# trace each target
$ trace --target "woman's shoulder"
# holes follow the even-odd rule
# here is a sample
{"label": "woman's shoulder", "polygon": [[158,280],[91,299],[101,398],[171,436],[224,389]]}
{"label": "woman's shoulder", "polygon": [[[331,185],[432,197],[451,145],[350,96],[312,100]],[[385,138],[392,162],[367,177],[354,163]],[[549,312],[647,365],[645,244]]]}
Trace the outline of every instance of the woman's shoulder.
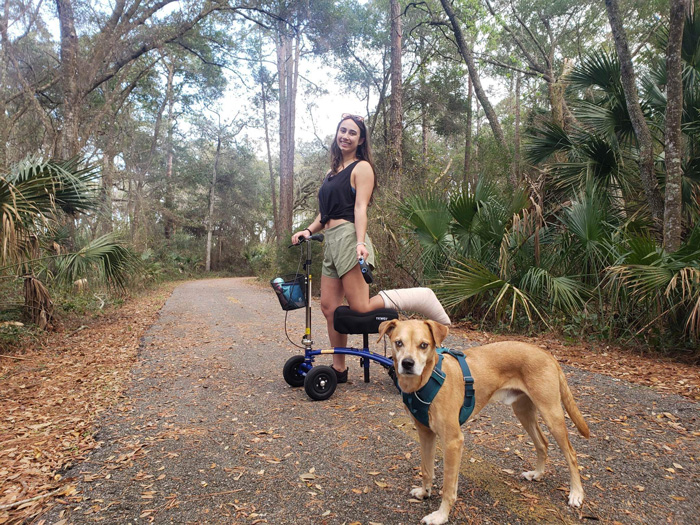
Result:
{"label": "woman's shoulder", "polygon": [[372,165],[368,161],[364,160],[358,160],[353,170],[353,173],[358,173],[363,174],[365,173],[374,175],[374,171]]}

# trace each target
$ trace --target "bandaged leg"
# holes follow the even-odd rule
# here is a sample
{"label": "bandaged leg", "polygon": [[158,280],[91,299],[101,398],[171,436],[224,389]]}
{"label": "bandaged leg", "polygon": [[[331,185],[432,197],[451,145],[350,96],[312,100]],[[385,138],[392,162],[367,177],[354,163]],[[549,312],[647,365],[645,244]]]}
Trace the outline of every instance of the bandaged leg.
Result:
{"label": "bandaged leg", "polygon": [[450,325],[451,321],[435,294],[430,288],[407,288],[405,289],[400,289],[380,291],[379,295],[383,298],[386,308],[413,311],[433,320],[445,325]]}

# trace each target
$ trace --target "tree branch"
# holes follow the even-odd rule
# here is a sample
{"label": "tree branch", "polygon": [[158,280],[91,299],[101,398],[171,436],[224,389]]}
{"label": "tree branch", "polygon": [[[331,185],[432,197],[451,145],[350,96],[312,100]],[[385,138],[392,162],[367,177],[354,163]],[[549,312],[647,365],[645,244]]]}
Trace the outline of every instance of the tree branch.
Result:
{"label": "tree branch", "polygon": [[[517,46],[521,51],[529,63],[531,68],[532,69],[542,74],[546,74],[546,70],[540,65],[532,54],[526,49],[524,45],[517,36],[511,27],[504,22],[500,21],[501,26],[511,37]],[[489,0],[484,0],[490,13],[497,19],[499,19]]]}

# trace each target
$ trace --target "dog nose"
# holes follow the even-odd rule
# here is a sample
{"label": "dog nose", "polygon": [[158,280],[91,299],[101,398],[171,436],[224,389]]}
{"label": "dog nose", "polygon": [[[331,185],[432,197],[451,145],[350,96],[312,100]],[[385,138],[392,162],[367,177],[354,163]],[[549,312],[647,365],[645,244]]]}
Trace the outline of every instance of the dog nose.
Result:
{"label": "dog nose", "polygon": [[412,359],[410,358],[406,358],[401,361],[402,368],[408,371],[409,371],[414,367],[415,363],[416,362]]}

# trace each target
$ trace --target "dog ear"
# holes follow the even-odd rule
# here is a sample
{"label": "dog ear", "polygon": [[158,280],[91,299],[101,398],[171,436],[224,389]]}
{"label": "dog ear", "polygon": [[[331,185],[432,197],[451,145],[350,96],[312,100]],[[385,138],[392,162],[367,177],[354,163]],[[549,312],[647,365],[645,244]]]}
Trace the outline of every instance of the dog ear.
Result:
{"label": "dog ear", "polygon": [[382,322],[379,326],[379,333],[378,331],[379,336],[377,342],[381,340],[384,336],[386,334],[390,335],[396,325],[398,321],[395,319],[391,320]]}
{"label": "dog ear", "polygon": [[428,326],[435,342],[435,346],[439,347],[446,337],[449,331],[448,327],[442,324],[432,320],[427,320],[423,322],[425,322]]}

